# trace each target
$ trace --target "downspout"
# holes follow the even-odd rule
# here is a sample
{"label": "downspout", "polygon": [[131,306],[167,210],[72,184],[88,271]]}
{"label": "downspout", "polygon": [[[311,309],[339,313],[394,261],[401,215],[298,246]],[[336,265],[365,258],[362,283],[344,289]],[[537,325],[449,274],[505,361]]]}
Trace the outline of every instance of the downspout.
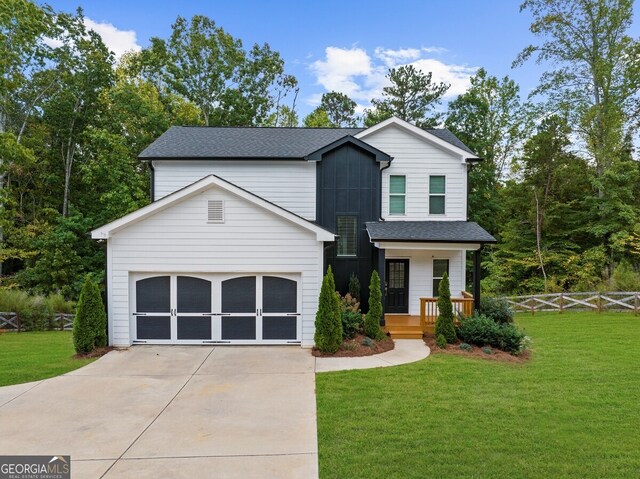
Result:
{"label": "downspout", "polygon": [[[383,327],[386,325],[385,315],[386,303],[386,286],[387,282],[386,277],[386,265],[385,250],[380,248],[378,250],[378,271],[380,279],[381,290],[382,308],[382,317],[380,320],[380,326]],[[386,166],[380,169],[381,179],[382,183],[382,172],[387,169],[391,166],[391,161],[389,161]],[[380,217],[380,221],[384,221],[384,219]],[[382,197],[380,201],[382,202]]]}
{"label": "downspout", "polygon": [[149,160],[148,165],[149,165],[150,173],[150,199],[152,203],[155,201],[155,171],[152,160]]}

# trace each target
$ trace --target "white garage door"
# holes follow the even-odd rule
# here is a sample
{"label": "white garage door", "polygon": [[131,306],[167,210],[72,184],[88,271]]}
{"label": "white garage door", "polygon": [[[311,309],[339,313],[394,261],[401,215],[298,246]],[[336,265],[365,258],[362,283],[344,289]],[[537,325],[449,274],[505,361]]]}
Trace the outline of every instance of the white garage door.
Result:
{"label": "white garage door", "polygon": [[132,298],[132,317],[131,330],[135,343],[180,344],[300,344],[301,321],[300,314],[299,274],[266,274],[244,275],[214,274],[138,274],[132,276],[131,294]]}

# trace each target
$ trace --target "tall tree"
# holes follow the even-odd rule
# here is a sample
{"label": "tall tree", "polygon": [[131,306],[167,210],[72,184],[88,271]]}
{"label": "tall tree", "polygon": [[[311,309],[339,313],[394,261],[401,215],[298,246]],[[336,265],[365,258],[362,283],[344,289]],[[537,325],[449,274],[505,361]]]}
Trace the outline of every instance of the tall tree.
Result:
{"label": "tall tree", "polygon": [[417,69],[412,65],[406,65],[396,68],[390,68],[386,77],[392,85],[382,88],[382,98],[371,100],[373,108],[365,110],[365,126],[371,126],[393,116],[424,128],[434,127],[440,122],[443,115],[434,110],[440,103],[449,86],[443,82],[437,83],[432,82],[432,72],[425,73]]}
{"label": "tall tree", "polygon": [[528,131],[530,131],[531,117],[528,106],[521,102],[519,94],[519,86],[507,76],[502,79],[489,75],[483,67],[470,80],[470,86],[466,92],[459,96],[449,104],[445,125],[451,131],[485,161],[473,167],[469,175],[469,213],[472,220],[477,221],[492,232],[496,232],[496,214],[499,208],[498,197],[498,189],[512,159],[522,145]]}
{"label": "tall tree", "polygon": [[355,127],[357,122],[355,115],[356,102],[343,93],[332,91],[331,92],[323,94],[321,100],[319,108],[322,108],[327,114],[327,115],[333,127]]}
{"label": "tall tree", "polygon": [[323,127],[328,128],[333,126],[326,111],[319,107],[316,108],[304,118],[303,123],[305,127],[310,128],[321,128]]}

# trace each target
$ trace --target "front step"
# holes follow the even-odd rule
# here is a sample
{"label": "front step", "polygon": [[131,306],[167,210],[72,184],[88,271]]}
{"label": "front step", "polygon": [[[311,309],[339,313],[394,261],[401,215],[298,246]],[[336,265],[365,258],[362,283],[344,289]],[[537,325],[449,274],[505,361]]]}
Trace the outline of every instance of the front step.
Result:
{"label": "front step", "polygon": [[405,331],[399,332],[393,331],[389,331],[390,336],[391,334],[392,339],[422,339],[423,335],[422,332],[411,332]]}

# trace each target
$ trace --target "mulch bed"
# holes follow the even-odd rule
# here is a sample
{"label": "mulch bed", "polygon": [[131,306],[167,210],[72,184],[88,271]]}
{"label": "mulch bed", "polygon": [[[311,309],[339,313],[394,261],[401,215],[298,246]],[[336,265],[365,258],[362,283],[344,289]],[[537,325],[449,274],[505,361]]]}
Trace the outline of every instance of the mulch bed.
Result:
{"label": "mulch bed", "polygon": [[114,349],[113,347],[109,346],[110,347],[97,348],[90,352],[85,354],[77,354],[72,357],[75,359],[81,359],[98,358],[106,354]]}
{"label": "mulch bed", "polygon": [[368,346],[363,343],[365,336],[361,335],[357,335],[354,339],[344,340],[339,350],[335,353],[324,353],[314,348],[312,350],[313,356],[320,357],[360,357],[373,355],[389,351],[394,349],[395,345],[392,339],[387,336],[383,339],[379,341],[375,341],[372,346]]}
{"label": "mulch bed", "polygon": [[435,336],[430,333],[425,333],[423,339],[425,343],[431,350],[431,354],[447,354],[485,359],[502,362],[513,363],[523,363],[529,360],[532,352],[528,349],[518,356],[514,356],[499,349],[491,348],[493,354],[488,354],[482,351],[482,347],[472,346],[472,351],[466,351],[459,348],[459,346],[462,342],[458,340],[455,344],[448,344],[446,349],[442,349],[437,346]]}

